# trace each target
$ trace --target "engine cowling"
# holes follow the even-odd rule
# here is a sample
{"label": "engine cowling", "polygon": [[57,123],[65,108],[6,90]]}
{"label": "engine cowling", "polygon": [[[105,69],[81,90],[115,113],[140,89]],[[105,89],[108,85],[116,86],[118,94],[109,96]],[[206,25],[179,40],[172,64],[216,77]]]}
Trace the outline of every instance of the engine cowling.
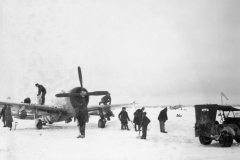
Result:
{"label": "engine cowling", "polygon": [[[69,92],[72,93],[79,93],[79,96],[72,96],[70,97],[70,101],[72,105],[75,109],[80,106],[83,106],[82,97],[80,96],[81,88],[82,87],[77,87],[73,89]],[[83,98],[85,98],[86,105],[88,105],[89,101],[89,96],[87,95]],[[83,90],[84,91],[88,93],[88,92],[84,87]]]}

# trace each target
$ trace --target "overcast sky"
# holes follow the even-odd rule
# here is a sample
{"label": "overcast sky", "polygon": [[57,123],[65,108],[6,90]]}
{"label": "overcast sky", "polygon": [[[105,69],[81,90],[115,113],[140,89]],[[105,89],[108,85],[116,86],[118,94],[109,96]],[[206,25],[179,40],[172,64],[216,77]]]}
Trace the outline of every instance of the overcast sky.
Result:
{"label": "overcast sky", "polygon": [[[233,104],[240,104],[240,75],[239,71],[240,65],[240,1],[226,0],[205,1],[191,0],[174,0],[103,0],[99,1],[63,0],[43,0],[39,1],[27,0],[12,1],[8,0],[3,0],[1,6],[2,10],[1,15],[1,64],[0,94],[1,100],[5,100],[9,95],[18,102],[27,97],[34,99],[37,92],[36,83],[42,84],[47,88],[46,102],[50,103],[55,94],[63,90],[67,91],[72,88],[80,85],[77,73],[77,67],[81,65],[83,76],[83,85],[89,91],[107,90],[111,93],[113,104],[137,101],[141,105],[159,105],[186,104],[221,103],[220,93],[224,92],[229,100],[224,99],[224,103]],[[102,97],[91,97],[90,104],[97,104]]]}

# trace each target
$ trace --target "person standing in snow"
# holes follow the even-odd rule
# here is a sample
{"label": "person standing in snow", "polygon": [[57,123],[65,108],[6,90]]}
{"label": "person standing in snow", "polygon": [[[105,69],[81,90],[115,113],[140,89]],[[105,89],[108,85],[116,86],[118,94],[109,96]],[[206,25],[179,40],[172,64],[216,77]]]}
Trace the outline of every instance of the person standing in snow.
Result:
{"label": "person standing in snow", "polygon": [[145,115],[148,113],[145,112],[141,115],[143,116],[142,119],[142,134],[141,139],[146,139],[147,135],[147,127],[150,122],[151,122],[150,119]]}
{"label": "person standing in snow", "polygon": [[41,98],[42,100],[41,105],[44,105],[45,104],[45,100],[46,90],[44,86],[37,83],[36,82],[35,86],[38,87],[38,92],[37,96],[39,96],[41,93]]}
{"label": "person standing in snow", "polygon": [[8,105],[5,111],[5,114],[6,126],[10,128],[10,131],[12,129],[12,125],[13,119],[11,114],[11,110],[10,105]]}
{"label": "person standing in snow", "polygon": [[79,129],[79,136],[76,137],[79,138],[85,138],[85,132],[86,122],[88,121],[88,117],[86,117],[83,111],[84,110],[82,110],[78,108],[76,110],[76,118],[78,121],[77,125]]}
{"label": "person standing in snow", "polygon": [[121,130],[125,129],[124,128],[124,127],[128,130],[130,130],[128,126],[128,121],[130,121],[129,117],[128,116],[128,112],[127,114],[126,109],[127,108],[123,107],[121,112],[119,113],[118,117],[121,122]]}
{"label": "person standing in snow", "polygon": [[163,133],[167,133],[165,130],[165,123],[167,119],[168,121],[167,111],[167,107],[163,109],[160,113],[158,117],[158,118],[160,125],[160,131]]}
{"label": "person standing in snow", "polygon": [[1,111],[0,115],[0,119],[2,116],[2,119],[4,126],[2,127],[6,127],[5,112],[5,111],[7,107],[5,104],[4,107]]}
{"label": "person standing in snow", "polygon": [[[144,110],[144,106],[142,109],[137,109],[134,113],[134,120],[133,120],[135,131],[139,131],[141,127],[140,128],[141,125],[140,124],[142,120],[142,115]],[[137,128],[138,125],[138,130]]]}

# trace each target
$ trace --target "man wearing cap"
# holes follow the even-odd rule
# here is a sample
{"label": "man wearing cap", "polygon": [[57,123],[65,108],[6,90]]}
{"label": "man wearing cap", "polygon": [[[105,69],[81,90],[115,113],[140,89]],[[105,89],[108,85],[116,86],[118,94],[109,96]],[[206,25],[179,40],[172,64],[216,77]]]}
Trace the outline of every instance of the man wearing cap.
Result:
{"label": "man wearing cap", "polygon": [[46,90],[44,86],[37,83],[36,82],[35,86],[38,87],[38,92],[37,96],[39,96],[41,93],[41,98],[42,100],[41,105],[44,105],[45,101]]}
{"label": "man wearing cap", "polygon": [[120,121],[121,121],[121,130],[125,129],[123,128],[124,126],[127,130],[131,130],[128,128],[128,121],[130,121],[129,117],[128,116],[128,112],[127,114],[126,109],[127,108],[123,107],[121,112],[120,112],[118,116]]}
{"label": "man wearing cap", "polygon": [[167,111],[167,107],[165,108],[161,111],[160,112],[158,118],[160,125],[160,132],[164,133],[168,133],[165,131],[165,123],[167,119],[168,121]]}
{"label": "man wearing cap", "polygon": [[99,103],[100,106],[102,102],[104,105],[107,105],[108,102],[110,106],[111,102],[111,97],[109,93],[103,97]]}
{"label": "man wearing cap", "polygon": [[141,139],[146,139],[147,135],[147,128],[148,124],[151,122],[150,119],[145,115],[148,113],[144,112],[143,111],[142,125],[142,134]]}

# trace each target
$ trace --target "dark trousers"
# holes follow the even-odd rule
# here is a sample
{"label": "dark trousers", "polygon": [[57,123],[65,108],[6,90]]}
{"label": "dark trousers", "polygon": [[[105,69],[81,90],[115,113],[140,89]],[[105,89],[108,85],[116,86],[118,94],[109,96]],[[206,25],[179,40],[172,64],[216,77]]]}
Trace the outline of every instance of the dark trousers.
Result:
{"label": "dark trousers", "polygon": [[[135,131],[139,131],[140,130],[140,125],[136,123],[134,124]],[[139,126],[137,127],[137,126]],[[137,128],[138,128],[138,129]]]}
{"label": "dark trousers", "polygon": [[85,129],[86,123],[82,123],[84,124],[80,124],[78,125],[80,134],[85,136]]}
{"label": "dark trousers", "polygon": [[42,92],[42,96],[41,97],[42,101],[41,105],[44,105],[45,103],[45,98],[46,92]]}
{"label": "dark trousers", "polygon": [[147,136],[147,126],[142,126],[142,137],[146,138]]}
{"label": "dark trousers", "polygon": [[12,128],[12,121],[6,121],[6,125],[7,127]]}
{"label": "dark trousers", "polygon": [[160,132],[165,132],[165,122],[163,121],[159,121],[160,125]]}

